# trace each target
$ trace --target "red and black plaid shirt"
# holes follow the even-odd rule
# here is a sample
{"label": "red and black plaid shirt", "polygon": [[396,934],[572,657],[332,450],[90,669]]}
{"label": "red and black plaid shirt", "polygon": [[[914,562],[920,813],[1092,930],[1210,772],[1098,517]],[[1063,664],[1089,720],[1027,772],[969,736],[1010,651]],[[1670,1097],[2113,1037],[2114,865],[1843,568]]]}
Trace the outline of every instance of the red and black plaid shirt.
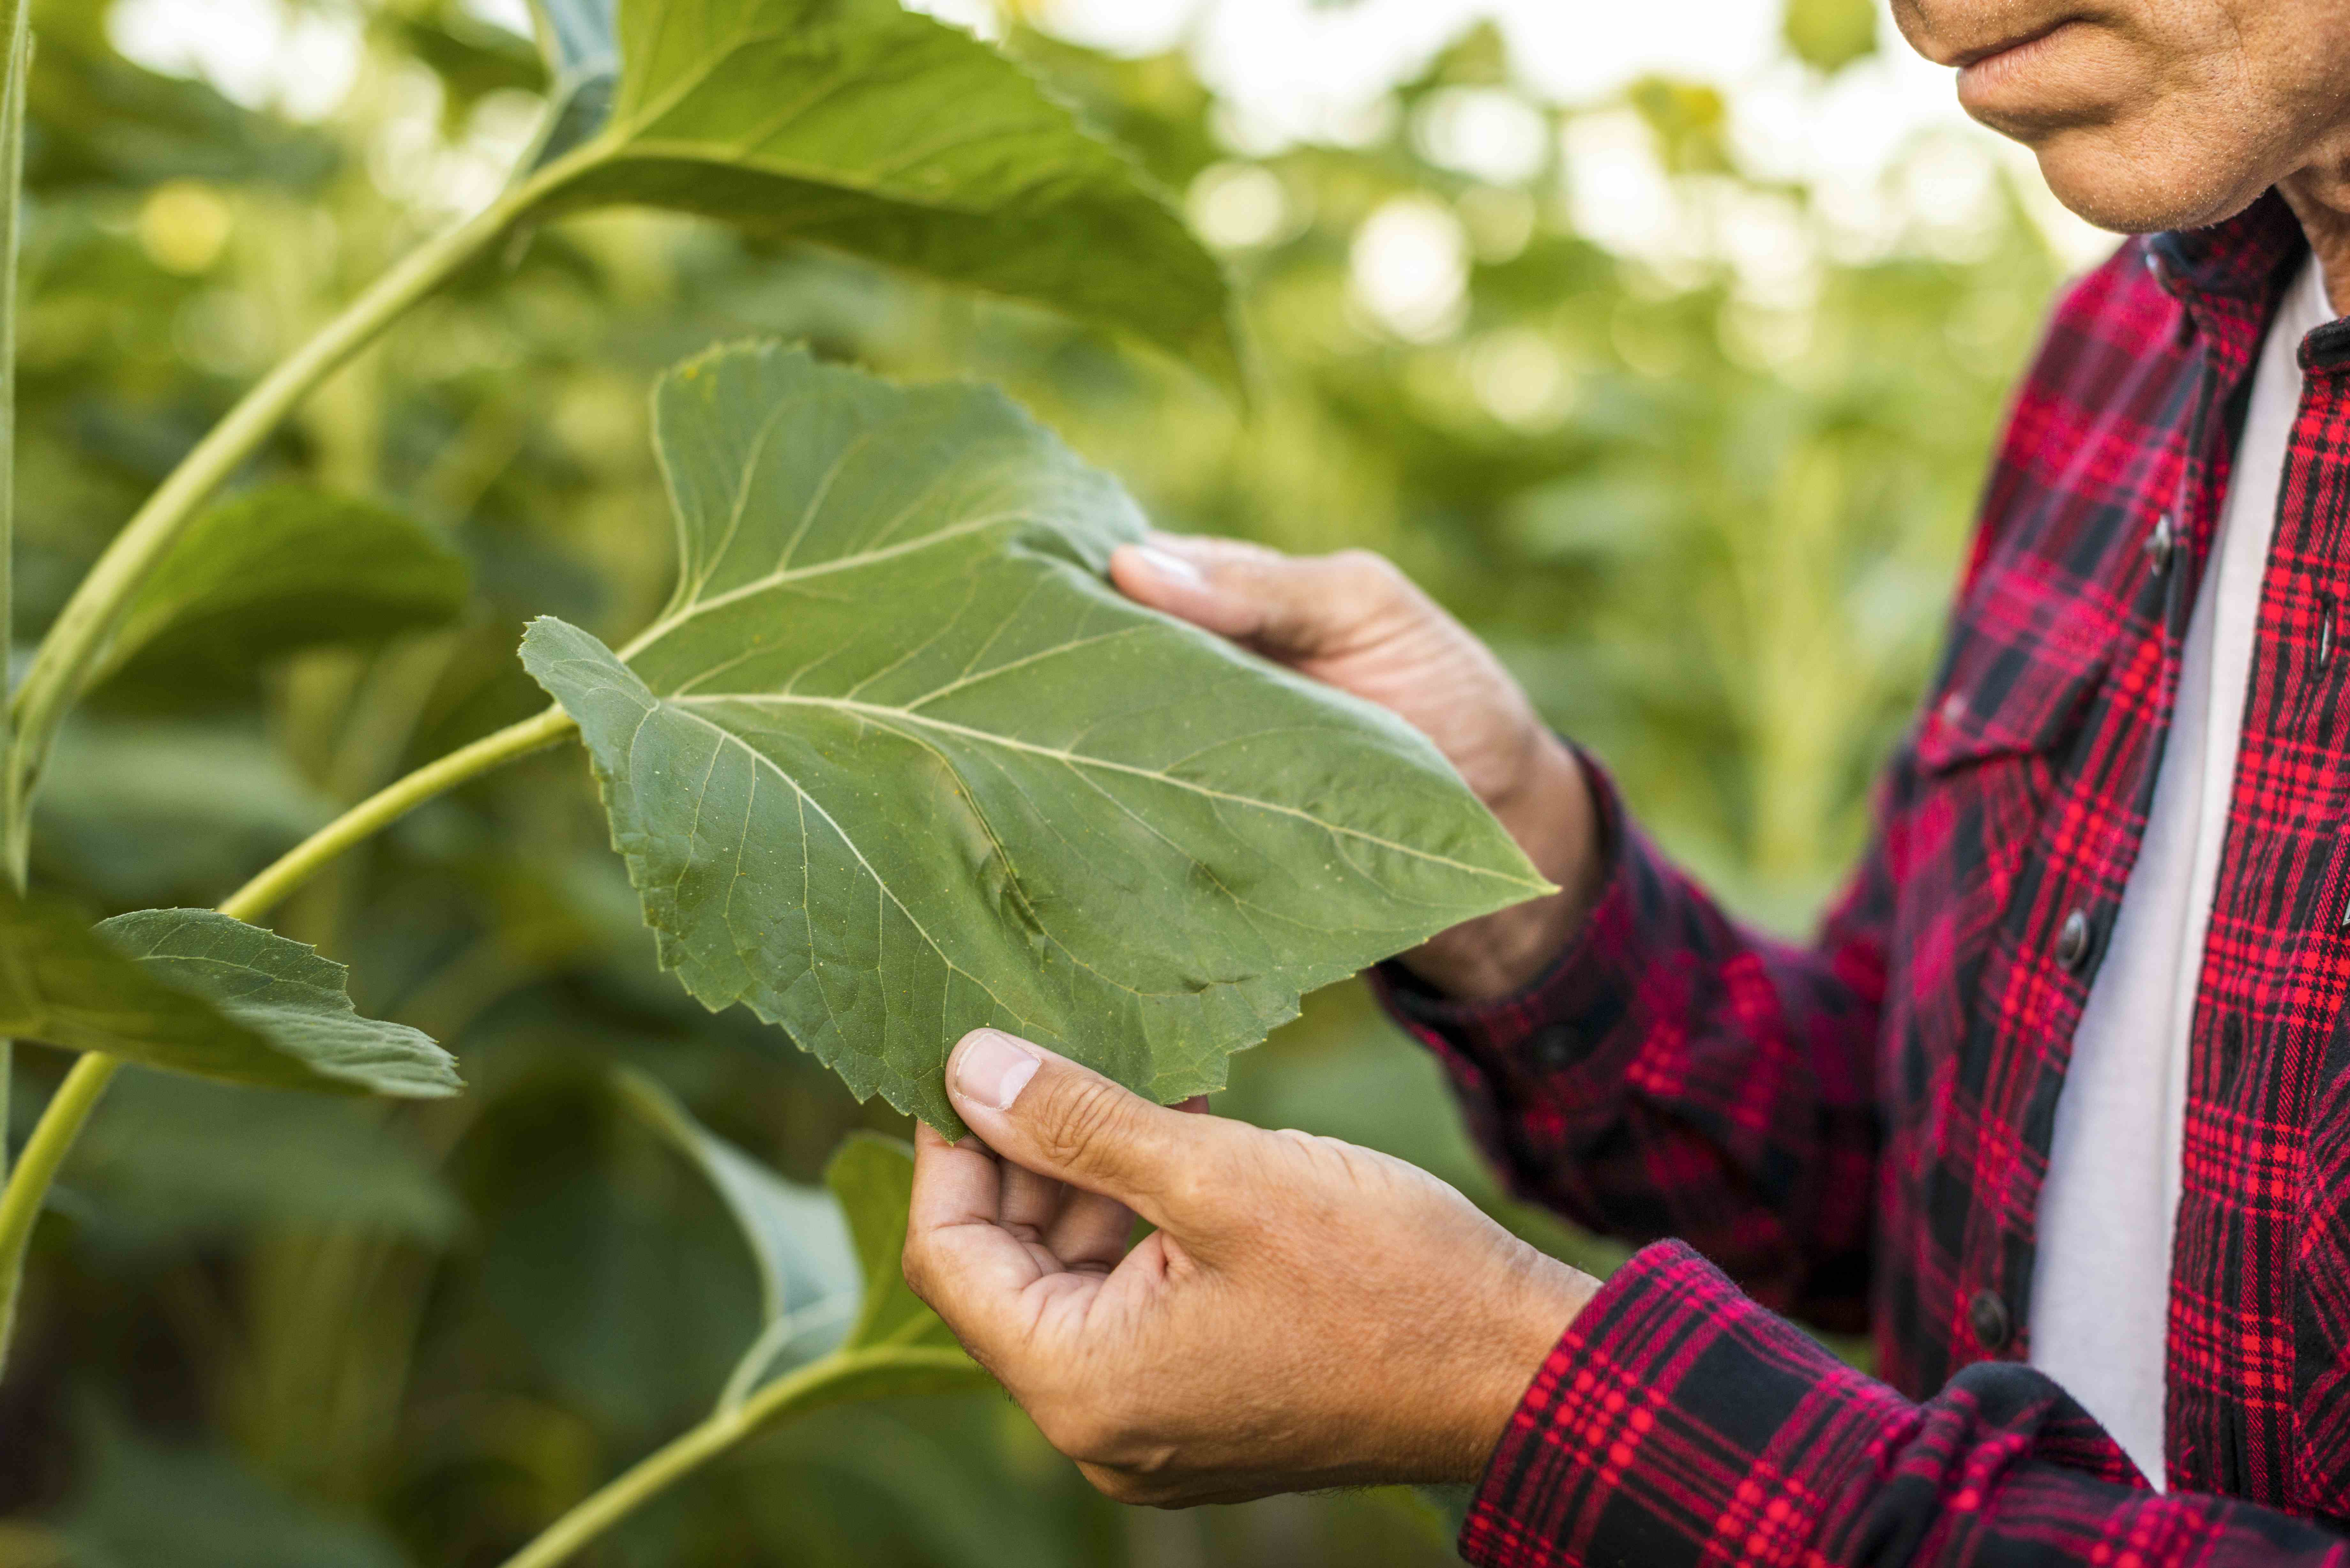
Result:
{"label": "red and black plaid shirt", "polygon": [[[1875,840],[1814,945],[1786,946],[1742,929],[1658,855],[1599,783],[1616,857],[1611,885],[1575,950],[1524,995],[1488,1006],[1447,1005],[1388,975],[1388,1003],[1442,1055],[1482,1139],[1520,1191],[1596,1229],[1648,1241],[1571,1327],[1541,1371],[1494,1457],[1461,1540],[1468,1558],[1490,1565],[2169,1564],[2349,1564],[2350,1390],[2350,321],[2312,334],[2263,588],[2230,811],[2194,1017],[2167,1350],[2167,1495],[2156,1493],[2085,1411],[2026,1362],[2036,1206],[2072,1037],[2138,850],[2199,578],[2206,566],[2259,343],[2307,246],[2273,194],[2218,230],[2133,242],[2064,297],[2013,412],[1960,592],[1942,672],[1882,784]],[[1776,1314],[1874,1333],[1877,1376],[1846,1367]]]}

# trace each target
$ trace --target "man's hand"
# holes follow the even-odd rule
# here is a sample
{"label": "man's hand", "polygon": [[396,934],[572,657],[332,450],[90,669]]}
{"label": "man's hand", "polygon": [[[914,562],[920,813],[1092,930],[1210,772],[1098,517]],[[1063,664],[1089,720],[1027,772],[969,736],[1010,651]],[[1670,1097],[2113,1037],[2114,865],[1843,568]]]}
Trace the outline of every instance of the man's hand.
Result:
{"label": "man's hand", "polygon": [[1204,538],[1156,535],[1149,545],[1122,547],[1111,559],[1112,580],[1128,597],[1227,637],[1309,677],[1388,708],[1429,737],[1561,893],[1452,929],[1404,957],[1416,972],[1451,995],[1481,999],[1504,995],[1534,979],[1565,945],[1596,899],[1605,871],[1595,812],[1579,763],[1539,719],[1520,687],[1482,644],[1381,557],[1359,550],[1325,557],[1290,557],[1256,545]]}
{"label": "man's hand", "polygon": [[[991,1030],[965,1036],[948,1064],[949,1096],[977,1136],[956,1146],[920,1127],[904,1265],[908,1282],[1097,1488],[1120,1501],[1177,1506],[1342,1484],[1476,1480],[1540,1364],[1596,1284],[1511,1236],[1447,1185],[1404,1163],[1345,1143],[1160,1107],[1052,1053]],[[1128,1250],[1136,1214],[1157,1229]]]}

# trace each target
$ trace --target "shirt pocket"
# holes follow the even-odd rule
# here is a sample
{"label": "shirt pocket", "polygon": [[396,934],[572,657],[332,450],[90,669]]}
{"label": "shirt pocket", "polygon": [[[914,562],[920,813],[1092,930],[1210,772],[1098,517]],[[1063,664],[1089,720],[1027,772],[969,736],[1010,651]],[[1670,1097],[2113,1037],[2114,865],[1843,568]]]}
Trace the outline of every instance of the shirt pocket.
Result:
{"label": "shirt pocket", "polygon": [[1888,1114],[1908,1129],[1918,1153],[1931,1154],[1948,1129],[1926,1125],[1958,1103],[1952,1089],[1972,1023],[1988,1023],[2013,953],[1995,940],[2024,871],[2037,858],[2045,819],[2073,750],[2080,744],[2106,669],[2104,658],[2071,658],[2027,639],[2004,642],[1964,630],[1913,732],[1905,787],[1887,839],[1895,887],[1894,956],[1902,972],[1889,992],[1885,1084],[1895,1092]]}
{"label": "shirt pocket", "polygon": [[1914,742],[1916,764],[1922,778],[1938,779],[1991,762],[2035,759],[2046,763],[2060,762],[2080,732],[2090,698],[2104,681],[2105,658],[2064,656],[2038,644],[1998,642],[1979,634],[1956,647],[1943,680],[1921,717]]}

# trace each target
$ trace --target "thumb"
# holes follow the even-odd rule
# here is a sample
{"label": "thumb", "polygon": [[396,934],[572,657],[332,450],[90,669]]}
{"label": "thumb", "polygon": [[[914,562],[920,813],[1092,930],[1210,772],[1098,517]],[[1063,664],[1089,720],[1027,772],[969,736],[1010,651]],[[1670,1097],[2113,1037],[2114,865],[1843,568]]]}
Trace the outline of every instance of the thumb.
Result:
{"label": "thumb", "polygon": [[983,1028],[965,1035],[950,1056],[945,1078],[949,1096],[958,1113],[993,1152],[1021,1168],[1118,1200],[1162,1229],[1170,1224],[1178,1177],[1199,1167],[1203,1145],[1220,1142],[1224,1121],[1159,1106],[1074,1061],[999,1031]]}

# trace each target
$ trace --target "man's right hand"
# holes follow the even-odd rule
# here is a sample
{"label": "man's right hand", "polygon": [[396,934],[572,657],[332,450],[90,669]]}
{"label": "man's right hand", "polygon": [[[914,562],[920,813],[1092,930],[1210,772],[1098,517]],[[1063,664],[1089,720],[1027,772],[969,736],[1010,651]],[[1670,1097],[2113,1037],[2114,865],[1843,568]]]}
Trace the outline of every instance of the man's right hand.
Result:
{"label": "man's right hand", "polygon": [[1560,892],[1452,929],[1403,957],[1416,973],[1449,994],[1471,1000],[1503,996],[1530,981],[1565,948],[1596,899],[1606,872],[1596,815],[1580,763],[1539,719],[1522,689],[1483,644],[1380,556],[1361,550],[1318,557],[1290,556],[1256,545],[1213,538],[1154,535],[1149,545],[1119,548],[1111,561],[1112,581],[1131,598],[1226,637],[1300,673],[1389,709],[1429,737]]}

